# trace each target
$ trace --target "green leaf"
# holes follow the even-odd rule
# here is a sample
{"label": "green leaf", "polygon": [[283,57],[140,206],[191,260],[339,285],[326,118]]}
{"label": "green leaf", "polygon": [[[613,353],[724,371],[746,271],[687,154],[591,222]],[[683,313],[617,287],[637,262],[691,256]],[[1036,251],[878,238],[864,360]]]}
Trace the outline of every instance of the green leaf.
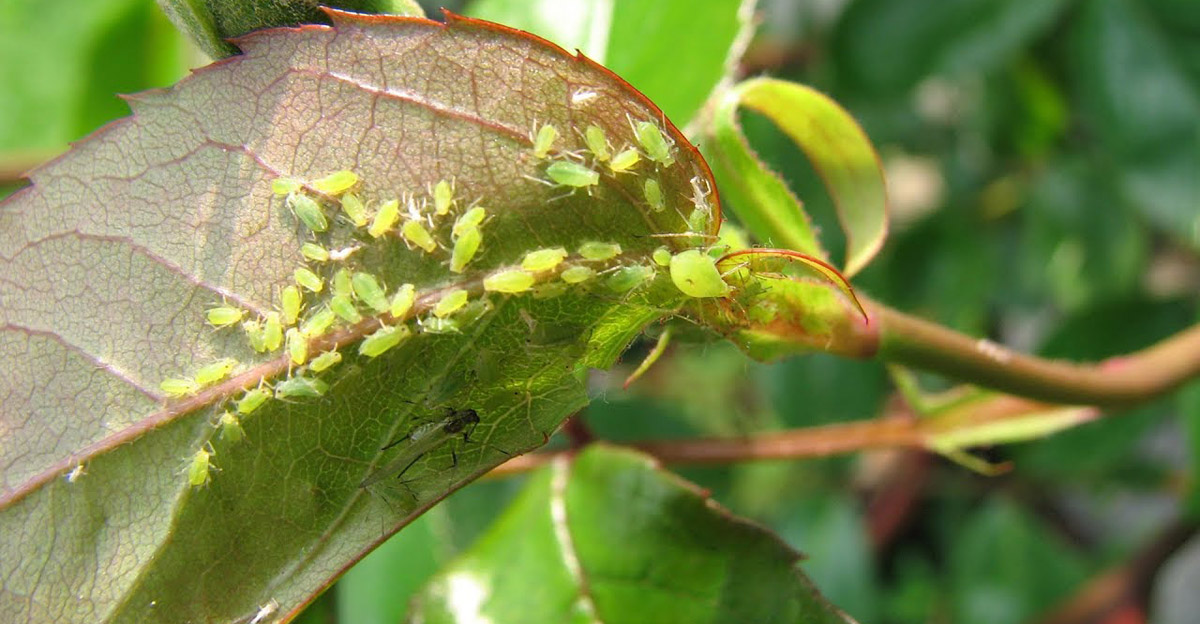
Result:
{"label": "green leaf", "polygon": [[572,460],[554,463],[535,475],[517,500],[475,546],[437,576],[419,598],[418,618],[430,623],[479,621],[540,623],[583,622],[762,622],[769,621],[845,623],[850,620],[827,603],[797,568],[800,555],[756,525],[730,515],[689,484],[659,470],[650,458],[625,450],[595,444]]}
{"label": "green leaf", "polygon": [[304,24],[329,24],[329,17],[318,8],[321,4],[349,11],[419,17],[424,17],[424,11],[416,0],[330,0],[326,2],[280,2],[272,0],[158,0],[159,5],[181,31],[188,34],[197,45],[215,59],[237,54],[238,49],[227,41],[259,29],[277,26],[292,26]]}
{"label": "green leaf", "polygon": [[[628,119],[662,120],[661,112],[609,71],[502,26],[450,16],[449,22],[331,13],[336,25],[264,31],[239,40],[246,54],[200,70],[172,89],[131,97],[134,116],[110,125],[32,175],[32,185],[0,204],[1,352],[10,365],[0,384],[0,534],[18,536],[0,546],[0,579],[23,599],[11,620],[216,621],[246,619],[272,600],[291,615],[365,552],[455,489],[514,455],[542,444],[567,416],[586,404],[585,366],[608,366],[644,325],[675,313],[685,299],[661,268],[626,292],[613,292],[605,276],[570,286],[556,277],[569,264],[605,271],[648,266],[657,247],[686,248],[687,221],[677,210],[654,212],[641,198],[642,181],[652,174],[669,197],[689,196],[695,183],[713,184],[698,154],[669,122],[659,127],[675,145],[671,167],[645,161],[618,176],[600,164],[597,185],[575,191],[545,185],[547,165],[585,147],[576,124],[597,124],[615,141],[634,142]],[[312,272],[299,325],[311,327],[337,292],[373,294],[352,272],[369,272],[388,297],[414,283],[415,303],[395,318],[360,301],[356,311],[364,320],[315,332],[310,343],[280,326],[279,294],[303,265]],[[404,225],[421,224],[435,244],[429,252],[401,238],[399,224],[375,238],[341,213],[338,196],[314,192],[316,180],[332,194],[343,169],[355,173],[355,192],[371,212],[393,199],[405,199]],[[532,292],[484,293],[485,277],[518,267],[529,250],[561,246],[570,252],[564,264],[536,275]],[[474,206],[486,209],[480,248],[460,274],[449,271],[453,225]],[[160,381],[191,378],[200,368],[226,356],[238,360],[231,377],[179,398],[165,397]],[[291,178],[325,213],[329,227],[317,234],[297,219],[280,178]],[[238,324],[216,330],[205,319],[216,305],[241,308],[265,353],[256,352]],[[546,160],[532,155],[533,121],[558,124],[562,134]],[[293,397],[269,400],[250,412],[243,391],[286,381]],[[300,361],[337,348],[343,361],[317,373],[292,361],[301,345]],[[584,260],[577,250],[588,241],[620,244],[620,254],[604,260]],[[455,197],[447,215],[435,214],[431,189],[441,180],[451,181]],[[381,323],[405,341],[373,358],[359,354],[362,344],[379,347]],[[450,292],[466,292],[468,304],[443,318],[430,314]],[[315,241],[346,260],[307,262],[300,246]],[[216,426],[225,411],[239,409],[243,440]],[[359,485],[383,466],[401,462],[396,475],[367,490]],[[706,205],[715,217],[700,237],[715,234],[720,207]]]}
{"label": "green leaf", "polygon": [[744,137],[736,114],[742,106],[767,116],[803,150],[824,181],[834,202],[848,242],[844,273],[850,277],[866,266],[882,246],[887,231],[886,190],[879,158],[866,135],[849,114],[829,98],[806,86],[762,77],[744,82],[727,92],[717,106],[706,149],[726,198],[730,200],[743,224],[765,244],[789,248],[822,259],[827,259],[801,201],[792,194],[782,179],[757,158]]}
{"label": "green leaf", "polygon": [[1088,2],[1074,30],[1074,62],[1079,72],[1079,98],[1092,128],[1117,163],[1116,175],[1125,197],[1151,224],[1195,249],[1200,249],[1200,144],[1196,121],[1200,118],[1200,102],[1197,80],[1188,74],[1187,65],[1192,55],[1180,54],[1164,31],[1139,7],[1125,0],[1095,0]]}

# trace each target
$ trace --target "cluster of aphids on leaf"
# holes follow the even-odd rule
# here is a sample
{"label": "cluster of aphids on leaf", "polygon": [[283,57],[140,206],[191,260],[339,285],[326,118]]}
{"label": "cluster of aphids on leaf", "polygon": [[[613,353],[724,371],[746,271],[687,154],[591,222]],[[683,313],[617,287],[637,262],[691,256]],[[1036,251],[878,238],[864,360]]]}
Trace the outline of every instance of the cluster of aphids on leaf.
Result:
{"label": "cluster of aphids on leaf", "polygon": [[[240,331],[254,352],[279,353],[288,360],[288,376],[270,385],[264,380],[231,400],[214,423],[224,441],[237,442],[244,437],[240,421],[271,400],[297,400],[322,397],[331,386],[320,377],[344,359],[337,347],[318,353],[312,344],[340,326],[358,326],[368,318],[375,319],[374,330],[357,340],[357,354],[368,359],[379,357],[420,333],[453,333],[492,310],[489,296],[553,297],[574,288],[603,288],[615,293],[628,293],[647,284],[665,269],[682,294],[692,297],[723,297],[729,289],[703,246],[673,254],[665,245],[651,254],[650,262],[631,260],[618,242],[594,241],[529,250],[507,265],[474,275],[476,286],[437,288],[438,296],[422,296],[413,282],[390,286],[374,274],[353,266],[357,251],[378,241],[399,237],[413,252],[443,258],[450,275],[466,274],[482,248],[489,212],[482,204],[463,202],[454,180],[442,179],[421,194],[408,193],[372,204],[359,196],[360,176],[346,169],[312,180],[276,178],[271,191],[309,239],[297,245],[301,262],[292,273],[292,281],[280,287],[275,309],[259,315],[221,301],[206,311],[206,322],[218,331]],[[687,224],[687,232],[669,235],[707,241],[712,210],[708,201],[712,191],[701,176],[692,177],[690,197],[679,203],[666,196],[656,176],[675,164],[675,146],[655,122],[628,120],[635,143],[613,148],[603,128],[594,124],[575,129],[583,148],[571,152],[554,149],[563,137],[553,124],[536,125],[530,136],[533,158],[544,177],[533,178],[546,185],[591,193],[604,176],[643,175],[641,189],[646,208],[657,214],[673,207]],[[197,369],[191,376],[166,379],[159,386],[169,398],[189,397],[230,377],[242,365],[233,358],[223,358]],[[185,473],[190,484],[198,487],[209,481],[214,449],[208,443],[189,458]],[[358,244],[331,250],[319,242],[331,228],[349,225]],[[686,215],[675,204],[691,205]]]}

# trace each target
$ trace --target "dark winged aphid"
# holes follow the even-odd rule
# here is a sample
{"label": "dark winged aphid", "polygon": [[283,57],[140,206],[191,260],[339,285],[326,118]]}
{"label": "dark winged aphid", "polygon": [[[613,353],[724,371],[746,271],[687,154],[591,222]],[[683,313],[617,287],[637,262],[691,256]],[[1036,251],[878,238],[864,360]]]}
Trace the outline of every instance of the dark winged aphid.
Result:
{"label": "dark winged aphid", "polygon": [[362,481],[361,487],[366,488],[393,476],[399,478],[422,456],[461,435],[463,442],[470,442],[469,437],[480,420],[475,409],[448,410],[447,416],[439,421],[426,423],[418,426],[408,435],[386,445],[382,450],[386,450],[401,444],[405,445],[401,452]]}

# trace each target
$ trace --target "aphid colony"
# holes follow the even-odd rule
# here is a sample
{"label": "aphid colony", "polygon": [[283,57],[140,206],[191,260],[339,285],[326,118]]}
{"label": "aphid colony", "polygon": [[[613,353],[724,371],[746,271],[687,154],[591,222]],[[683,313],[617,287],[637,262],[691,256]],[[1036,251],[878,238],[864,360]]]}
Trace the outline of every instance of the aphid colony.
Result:
{"label": "aphid colony", "polygon": [[[491,310],[488,294],[554,296],[591,282],[625,294],[648,283],[664,268],[682,293],[694,297],[724,296],[729,291],[709,255],[693,249],[672,255],[665,246],[652,253],[652,263],[622,261],[623,249],[616,242],[586,241],[571,251],[562,246],[530,250],[516,263],[481,274],[480,279],[425,295],[419,308],[417,287],[409,282],[392,289],[375,275],[347,265],[360,244],[333,250],[312,239],[298,246],[305,264],[294,268],[292,282],[279,289],[276,309],[258,314],[224,302],[207,310],[206,321],[216,330],[242,331],[250,348],[259,353],[283,352],[290,375],[272,385],[263,380],[231,401],[215,423],[222,440],[235,443],[245,437],[240,421],[271,400],[294,400],[322,397],[330,388],[318,375],[338,365],[344,357],[336,348],[315,354],[311,342],[325,336],[339,324],[358,326],[370,317],[377,327],[361,338],[357,350],[361,357],[376,358],[403,343],[417,332],[452,333]],[[360,180],[354,172],[342,170],[309,182],[284,177],[272,181],[272,190],[301,226],[316,238],[341,220],[364,232],[356,237],[365,244],[391,236],[399,237],[410,248],[428,255],[450,250],[446,266],[451,274],[464,274],[483,246],[487,209],[472,203],[455,216],[446,246],[436,238],[440,218],[459,211],[454,181],[441,180],[429,190],[430,202],[410,194],[380,202],[373,210],[354,191]],[[544,171],[552,185],[586,189],[599,184],[601,173],[591,167],[606,166],[610,176],[633,171],[645,157],[658,168],[674,165],[673,144],[652,121],[629,121],[638,146],[626,145],[614,151],[602,127],[589,125],[579,133],[591,157],[591,166],[578,153],[553,151],[560,134],[552,124],[542,124],[531,137],[533,157],[549,161]],[[168,397],[188,397],[229,378],[240,364],[232,358],[223,358],[199,368],[191,377],[166,378],[159,386]],[[707,184],[697,176],[692,182],[694,211],[685,220],[691,233],[706,234],[710,217]],[[215,451],[207,444],[189,458],[185,471],[190,486],[206,485]],[[646,177],[641,187],[647,205],[658,213],[669,204],[657,179]],[[421,312],[429,312],[411,327],[405,321]],[[340,215],[331,215],[327,204],[340,205]]]}

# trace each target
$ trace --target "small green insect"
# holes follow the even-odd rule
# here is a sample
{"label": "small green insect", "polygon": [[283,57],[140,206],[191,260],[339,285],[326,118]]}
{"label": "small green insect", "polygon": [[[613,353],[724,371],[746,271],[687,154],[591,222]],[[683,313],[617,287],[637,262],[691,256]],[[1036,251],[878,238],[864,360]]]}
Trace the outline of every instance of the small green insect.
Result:
{"label": "small green insect", "polygon": [[309,229],[314,232],[325,232],[328,228],[328,221],[323,211],[318,203],[306,195],[299,193],[294,193],[288,196],[287,203],[298,219]]}
{"label": "small green insect", "polygon": [[450,266],[451,272],[461,273],[469,262],[475,257],[482,240],[482,233],[478,227],[471,227],[466,229],[456,238],[452,252]]}
{"label": "small green insect", "polygon": [[461,333],[460,324],[457,319],[451,318],[441,318],[430,316],[419,321],[421,328],[424,333],[435,334],[456,334]]}
{"label": "small green insect", "polygon": [[528,252],[523,259],[521,265],[526,271],[535,272],[549,271],[555,268],[567,257],[568,253],[564,248],[561,247],[540,249]]}
{"label": "small green insect", "polygon": [[629,170],[640,162],[640,152],[635,148],[628,148],[616,154],[609,163],[609,167],[613,174],[625,172]]}
{"label": "small green insect", "polygon": [[304,257],[310,261],[322,263],[329,261],[330,257],[329,250],[318,244],[309,242],[305,243],[301,246],[301,252]]}
{"label": "small green insect", "polygon": [[267,352],[272,352],[280,348],[283,343],[283,328],[281,318],[279,314],[275,312],[271,312],[267,314],[263,327],[263,343]]}
{"label": "small green insect", "polygon": [[238,414],[244,416],[251,414],[262,406],[272,395],[270,389],[262,386],[247,391],[240,400],[235,402],[235,409]]}
{"label": "small green insect", "polygon": [[648,121],[641,121],[636,123],[634,128],[635,136],[649,158],[665,166],[670,166],[675,162],[671,150],[672,143],[664,136],[656,124]]}
{"label": "small green insect", "polygon": [[580,256],[587,260],[598,261],[602,261],[611,259],[622,253],[621,246],[617,243],[590,242],[586,242],[577,250]]}
{"label": "small green insect", "polygon": [[534,299],[548,299],[557,297],[566,294],[569,288],[567,283],[555,281],[545,283],[538,286],[533,290],[533,295]]}
{"label": "small green insect", "polygon": [[201,386],[206,386],[220,381],[226,378],[238,364],[237,360],[230,358],[222,358],[199,369],[196,374],[194,381]]}
{"label": "small green insect", "polygon": [[584,136],[585,142],[591,152],[597,161],[607,161],[611,156],[605,131],[599,126],[592,124],[585,129]]}
{"label": "small green insect", "polygon": [[445,180],[441,180],[434,186],[433,193],[435,214],[441,216],[448,214],[454,203],[454,189],[451,183]]}
{"label": "small green insect", "polygon": [[320,379],[301,376],[294,376],[275,384],[275,397],[279,399],[300,398],[317,398],[325,395],[329,388],[329,384]]}
{"label": "small green insect", "polygon": [[402,320],[408,313],[415,301],[415,297],[416,293],[414,284],[406,283],[401,286],[393,296],[391,300],[389,312],[396,320]]}
{"label": "small green insect", "polygon": [[244,430],[241,425],[239,418],[233,412],[225,411],[218,421],[217,425],[220,430],[220,435],[221,439],[233,443],[240,442],[245,436]]}
{"label": "small green insect", "polygon": [[429,253],[434,252],[437,248],[437,244],[423,224],[419,220],[411,219],[405,221],[401,229],[401,234],[405,240]]}
{"label": "small green insect", "polygon": [[469,294],[466,290],[460,289],[453,289],[443,295],[434,307],[432,311],[435,317],[446,318],[463,307],[467,302],[469,298]]}
{"label": "small green insect", "polygon": [[297,321],[302,308],[302,294],[299,288],[294,285],[288,285],[281,290],[281,305],[282,321],[285,326],[290,326],[295,325]]}
{"label": "small green insect", "polygon": [[300,286],[312,292],[317,293],[322,292],[325,281],[308,268],[302,267],[295,269],[293,275],[295,282]]}
{"label": "small green insect", "polygon": [[210,462],[213,454],[210,446],[208,449],[200,448],[189,460],[186,472],[189,484],[194,487],[199,487],[205,485],[210,479],[210,471],[216,467]]}
{"label": "small green insect", "polygon": [[706,180],[700,176],[694,176],[690,181],[692,189],[692,201],[694,209],[687,219],[689,228],[692,232],[708,232],[712,211],[708,200],[711,190]]}
{"label": "small green insect", "polygon": [[352,272],[346,268],[340,268],[334,275],[331,281],[333,294],[343,296],[351,299],[355,296],[353,286]]}
{"label": "small green insect", "polygon": [[356,227],[362,227],[367,226],[370,220],[367,210],[361,199],[356,194],[348,193],[341,198],[341,207],[344,213]]}
{"label": "small green insect", "polygon": [[476,321],[495,308],[485,296],[468,303],[463,309],[456,314],[454,320],[461,326],[466,326]]}
{"label": "small green insect", "polygon": [[290,360],[293,365],[302,365],[307,361],[308,353],[308,341],[298,329],[294,328],[289,328],[286,334],[286,342]]}
{"label": "small green insect", "polygon": [[571,266],[560,272],[560,279],[568,284],[574,284],[583,282],[589,280],[595,276],[596,272],[591,268],[583,266]]}
{"label": "small green insect", "polygon": [[263,324],[257,320],[248,320],[241,325],[247,336],[248,341],[253,350],[260,353],[267,351]]}
{"label": "small green insect", "polygon": [[557,184],[577,188],[584,188],[599,184],[599,173],[583,165],[570,161],[561,160],[551,163],[546,170],[547,175]]}
{"label": "small green insect", "polygon": [[399,201],[394,199],[386,202],[380,206],[373,220],[368,229],[368,234],[374,238],[379,238],[391,230],[399,220],[400,212]]}
{"label": "small green insect", "polygon": [[536,136],[533,141],[533,153],[536,159],[543,159],[547,157],[551,149],[559,134],[556,128],[550,124],[543,124],[537,132]]}
{"label": "small green insect", "polygon": [[472,208],[458,218],[455,223],[452,229],[452,236],[455,238],[461,237],[463,233],[473,228],[477,228],[487,216],[486,209],[479,206]]}
{"label": "small green insect", "polygon": [[635,265],[627,267],[622,267],[609,276],[607,283],[608,287],[617,292],[627,292],[639,286],[654,275],[655,271],[653,267],[642,265]]}
{"label": "small green insect", "polygon": [[346,192],[357,184],[359,180],[358,176],[350,170],[341,170],[328,175],[311,183],[314,189],[327,194],[336,196]]}
{"label": "small green insect", "polygon": [[300,325],[300,333],[311,339],[324,335],[337,319],[336,314],[327,306],[322,306]]}
{"label": "small green insect", "polygon": [[644,196],[651,209],[656,212],[661,212],[666,208],[660,185],[655,179],[648,178],[644,181],[643,188]]}
{"label": "small green insect", "polygon": [[302,182],[296,179],[290,178],[278,178],[272,181],[272,190],[275,195],[283,197],[298,191],[302,188]]}
{"label": "small green insect", "polygon": [[329,299],[329,308],[340,318],[344,321],[351,324],[357,324],[364,319],[357,309],[351,298],[343,295],[335,295]]}
{"label": "small green insect", "polygon": [[175,398],[194,395],[202,388],[194,379],[186,378],[167,378],[160,383],[160,389],[170,397]]}
{"label": "small green insect", "polygon": [[246,314],[245,310],[232,306],[223,305],[208,309],[206,312],[206,318],[208,323],[215,328],[222,328],[230,326],[242,321]]}
{"label": "small green insect", "polygon": [[730,290],[716,266],[716,260],[710,256],[695,249],[689,249],[673,256],[670,260],[670,277],[677,288],[686,295],[697,298],[722,297],[727,295]]}
{"label": "small green insect", "polygon": [[377,313],[382,313],[390,309],[390,304],[383,289],[373,275],[363,272],[355,272],[352,277],[352,288],[357,298]]}
{"label": "small green insect", "polygon": [[338,364],[343,360],[342,355],[337,350],[332,351],[327,351],[320,354],[309,362],[309,371],[320,373]]}
{"label": "small green insect", "polygon": [[[515,294],[527,291],[533,286],[536,280],[533,275],[525,271],[517,269],[512,269],[488,275],[483,281],[483,286],[486,291]],[[434,314],[437,315],[436,307]]]}
{"label": "small green insect", "polygon": [[406,325],[390,326],[385,325],[364,339],[359,348],[359,353],[364,356],[374,358],[395,347],[411,335],[411,331]]}
{"label": "small green insect", "polygon": [[665,267],[669,266],[671,262],[672,256],[669,250],[665,247],[658,247],[652,254],[652,259],[657,266]]}

